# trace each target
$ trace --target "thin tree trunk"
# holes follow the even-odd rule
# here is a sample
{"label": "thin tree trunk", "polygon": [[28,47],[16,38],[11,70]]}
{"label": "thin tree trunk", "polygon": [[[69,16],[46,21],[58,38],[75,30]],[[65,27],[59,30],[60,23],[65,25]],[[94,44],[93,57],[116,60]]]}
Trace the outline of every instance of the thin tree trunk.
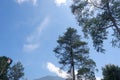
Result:
{"label": "thin tree trunk", "polygon": [[73,80],[75,80],[75,74],[74,65],[74,61],[73,63]]}
{"label": "thin tree trunk", "polygon": [[73,80],[75,80],[75,73],[74,62],[74,58],[72,49],[71,47],[71,52],[70,52],[72,60],[71,61],[72,73]]}

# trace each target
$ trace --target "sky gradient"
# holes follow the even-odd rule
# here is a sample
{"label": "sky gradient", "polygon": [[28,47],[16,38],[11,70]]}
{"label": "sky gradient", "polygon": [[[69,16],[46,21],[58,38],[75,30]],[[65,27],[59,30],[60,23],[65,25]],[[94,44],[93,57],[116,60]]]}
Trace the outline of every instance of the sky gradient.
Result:
{"label": "sky gradient", "polygon": [[[59,75],[58,70],[60,66],[58,63],[58,59],[55,56],[53,50],[56,46],[58,37],[64,33],[68,27],[73,27],[78,30],[78,34],[82,35],[82,32],[75,19],[75,16],[71,13],[70,8],[71,1],[63,0],[1,0],[0,3],[0,56],[7,56],[13,59],[13,64],[19,61],[24,65],[25,71],[25,78],[28,78],[28,80],[32,80],[38,78],[48,75],[58,75],[61,77],[65,77],[63,74],[67,75],[65,71],[62,72],[64,73]],[[92,42],[91,40],[87,40],[89,43],[90,51],[90,55],[93,60],[95,60],[97,67],[100,71],[95,75],[98,77],[102,77],[101,67],[105,66],[107,64],[111,64],[120,65],[119,60],[120,62],[119,53],[120,49],[111,47],[110,40],[105,41],[105,46],[106,52],[105,54],[97,53],[92,46]]]}

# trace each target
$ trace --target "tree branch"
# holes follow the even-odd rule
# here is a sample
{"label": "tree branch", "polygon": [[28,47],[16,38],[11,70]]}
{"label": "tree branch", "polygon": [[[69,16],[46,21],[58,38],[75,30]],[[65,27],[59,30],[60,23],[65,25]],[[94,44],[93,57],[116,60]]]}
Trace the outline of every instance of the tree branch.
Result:
{"label": "tree branch", "polygon": [[105,9],[103,7],[97,6],[98,5],[93,2],[92,1],[93,0],[90,0],[90,2],[87,3],[94,5],[92,6],[96,7],[100,9]]}
{"label": "tree branch", "polygon": [[110,25],[104,28],[101,29],[106,29],[114,26],[115,25]]}
{"label": "tree branch", "polygon": [[115,19],[112,15],[112,12],[110,10],[109,2],[106,2],[106,6],[108,11],[108,15],[109,15],[111,22],[112,20],[113,25],[116,29],[119,35],[120,35],[120,31],[119,27],[118,27]]}

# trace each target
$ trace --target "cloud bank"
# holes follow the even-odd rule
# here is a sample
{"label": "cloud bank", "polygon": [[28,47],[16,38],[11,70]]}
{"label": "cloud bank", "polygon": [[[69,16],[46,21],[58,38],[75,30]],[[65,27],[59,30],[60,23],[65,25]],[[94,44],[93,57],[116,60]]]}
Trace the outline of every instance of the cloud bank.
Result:
{"label": "cloud bank", "polygon": [[43,21],[40,23],[38,27],[37,26],[35,30],[33,30],[33,31],[28,37],[27,35],[26,42],[23,46],[23,51],[26,52],[30,52],[36,50],[38,47],[39,49],[40,43],[40,37],[42,32],[45,28],[45,26],[46,28],[49,22],[49,17],[45,17]]}

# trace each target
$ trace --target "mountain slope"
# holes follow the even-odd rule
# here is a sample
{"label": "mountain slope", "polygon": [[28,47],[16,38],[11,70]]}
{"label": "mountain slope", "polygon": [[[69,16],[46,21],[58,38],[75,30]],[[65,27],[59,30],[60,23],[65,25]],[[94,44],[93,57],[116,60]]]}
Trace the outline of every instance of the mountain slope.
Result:
{"label": "mountain slope", "polygon": [[47,76],[43,77],[39,79],[34,79],[37,80],[65,80],[65,79],[55,76]]}

